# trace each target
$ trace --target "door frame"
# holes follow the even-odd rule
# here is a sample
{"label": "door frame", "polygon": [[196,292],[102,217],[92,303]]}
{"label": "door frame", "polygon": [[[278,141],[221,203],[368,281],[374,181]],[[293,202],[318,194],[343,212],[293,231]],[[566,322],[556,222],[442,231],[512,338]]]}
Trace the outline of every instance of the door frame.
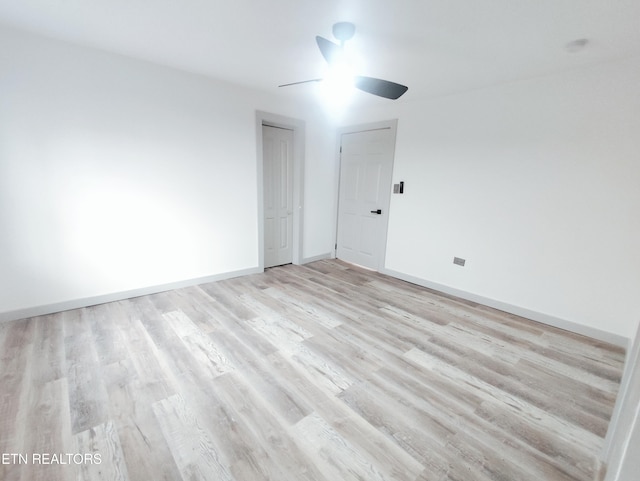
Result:
{"label": "door frame", "polygon": [[[342,135],[346,134],[385,129],[390,129],[392,135],[393,143],[392,169],[390,190],[392,189],[393,183],[398,118],[389,120],[381,121],[370,123],[358,124],[341,127],[337,129],[336,144],[336,166],[337,164],[336,181],[337,189],[335,207],[335,224],[333,258],[337,258],[338,227],[339,219],[340,197],[340,179],[342,167],[341,154]],[[376,271],[381,272],[385,269],[387,242],[390,214],[391,195],[390,194],[388,204],[382,207],[388,214],[384,225],[383,238],[381,241],[382,250]]]}
{"label": "door frame", "polygon": [[301,264],[303,249],[303,206],[305,134],[305,124],[303,120],[283,116],[259,110],[256,113],[257,174],[258,231],[258,268],[264,272],[264,245],[265,241],[264,230],[264,175],[263,142],[262,129],[263,125],[293,130],[293,183],[292,254],[292,264]]}

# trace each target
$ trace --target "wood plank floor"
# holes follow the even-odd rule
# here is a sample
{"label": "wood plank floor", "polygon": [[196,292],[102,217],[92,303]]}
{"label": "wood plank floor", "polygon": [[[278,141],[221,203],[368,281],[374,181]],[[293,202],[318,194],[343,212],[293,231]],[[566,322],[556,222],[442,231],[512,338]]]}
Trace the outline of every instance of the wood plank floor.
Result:
{"label": "wood plank floor", "polygon": [[337,481],[592,480],[598,478],[598,457],[619,386],[625,352],[619,348],[334,261],[273,268],[264,273],[0,325],[0,480],[88,480]]}

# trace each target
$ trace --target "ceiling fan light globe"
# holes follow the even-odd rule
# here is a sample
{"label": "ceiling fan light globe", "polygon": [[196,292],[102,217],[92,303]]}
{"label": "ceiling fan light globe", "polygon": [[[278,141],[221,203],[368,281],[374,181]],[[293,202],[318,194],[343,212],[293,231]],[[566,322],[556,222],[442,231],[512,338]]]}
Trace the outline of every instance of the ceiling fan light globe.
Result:
{"label": "ceiling fan light globe", "polygon": [[343,64],[339,64],[329,69],[320,85],[322,100],[326,107],[334,111],[345,108],[350,102],[355,90],[355,77],[352,70],[348,66]]}

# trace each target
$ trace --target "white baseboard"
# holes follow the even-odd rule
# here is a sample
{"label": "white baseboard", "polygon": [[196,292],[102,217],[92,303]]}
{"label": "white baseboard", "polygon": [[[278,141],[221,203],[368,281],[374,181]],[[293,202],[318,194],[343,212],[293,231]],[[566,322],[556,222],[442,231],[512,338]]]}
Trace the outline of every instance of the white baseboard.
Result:
{"label": "white baseboard", "polygon": [[[385,268],[381,273],[418,285],[517,315],[558,328],[563,329],[622,347],[628,348],[630,340],[622,336],[521,307],[513,305],[437,283]],[[66,301],[52,304],[29,307],[12,311],[0,312],[0,322],[9,321],[48,314],[146,295],[165,291],[257,273],[264,271],[258,267],[251,268],[165,284],[85,298]],[[301,264],[332,258],[331,252],[302,259]]]}
{"label": "white baseboard", "polygon": [[0,322],[10,321],[44,315],[116,301],[182,288],[251,274],[263,272],[259,267],[234,271],[170,283],[146,287],[102,295],[72,300],[51,304],[31,307],[5,312],[0,312]]}
{"label": "white baseboard", "polygon": [[385,268],[379,272],[418,285],[474,302],[506,312],[562,329],[621,347],[629,348],[629,339],[625,337],[609,332],[563,319],[550,315],[475,294],[437,283]]}
{"label": "white baseboard", "polygon": [[329,259],[333,257],[331,253],[326,253],[314,256],[305,258],[302,259],[300,263],[302,265],[321,260]]}

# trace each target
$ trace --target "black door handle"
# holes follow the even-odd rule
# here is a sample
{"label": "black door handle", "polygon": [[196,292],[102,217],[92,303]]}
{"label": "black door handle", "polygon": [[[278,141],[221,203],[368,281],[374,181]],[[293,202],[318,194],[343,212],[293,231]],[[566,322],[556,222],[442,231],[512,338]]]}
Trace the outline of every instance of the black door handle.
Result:
{"label": "black door handle", "polygon": [[376,214],[381,214],[382,212],[382,210],[380,209],[376,209],[378,210],[372,210],[371,213]]}

